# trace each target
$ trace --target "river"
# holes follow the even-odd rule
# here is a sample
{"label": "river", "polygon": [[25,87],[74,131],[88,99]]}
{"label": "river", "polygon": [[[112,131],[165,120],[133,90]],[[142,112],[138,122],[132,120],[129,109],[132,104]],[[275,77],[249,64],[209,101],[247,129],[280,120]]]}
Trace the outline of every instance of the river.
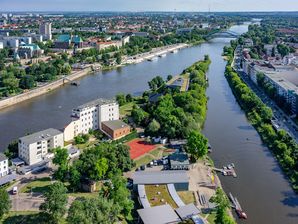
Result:
{"label": "river", "polygon": [[[106,98],[113,98],[118,92],[139,94],[148,88],[147,82],[157,75],[164,77],[181,73],[183,69],[202,58],[205,54],[209,54],[212,61],[208,74],[209,78],[209,86],[207,93],[209,98],[207,119],[203,130],[214,149],[211,155],[217,168],[232,162],[236,164],[237,178],[220,177],[224,188],[226,192],[232,192],[239,200],[243,208],[247,213],[249,218],[245,223],[257,224],[292,223],[298,223],[298,199],[283,176],[277,164],[267,148],[263,146],[258,134],[248,122],[243,112],[239,107],[230,89],[224,76],[225,63],[221,56],[222,48],[229,43],[229,39],[215,39],[209,42],[193,47],[184,49],[175,54],[169,54],[165,57],[152,62],[145,62],[120,68],[116,70],[101,72],[81,78],[79,87],[67,85],[47,94],[19,104],[0,111],[0,151],[3,151],[6,145],[13,140],[28,133],[52,127],[62,129],[69,119],[72,108],[99,97]],[[233,26],[231,30],[241,33],[247,31],[247,25]]]}

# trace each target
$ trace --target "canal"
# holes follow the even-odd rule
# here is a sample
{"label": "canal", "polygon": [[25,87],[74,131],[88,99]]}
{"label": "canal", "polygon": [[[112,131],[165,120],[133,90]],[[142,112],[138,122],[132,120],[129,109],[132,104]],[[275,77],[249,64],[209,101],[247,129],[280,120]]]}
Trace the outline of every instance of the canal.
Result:
{"label": "canal", "polygon": [[[204,133],[210,140],[211,145],[214,149],[211,155],[217,167],[233,162],[236,166],[238,179],[220,177],[224,188],[226,192],[232,192],[239,200],[243,208],[247,213],[249,218],[245,223],[259,224],[267,223],[271,224],[278,223],[298,223],[298,198],[294,194],[267,148],[263,146],[257,133],[248,122],[243,112],[239,107],[225,79],[224,74],[225,63],[221,56],[222,48],[229,43],[229,39],[215,39],[210,42],[194,47],[184,49],[175,54],[170,54],[153,62],[146,62],[92,75],[81,78],[79,87],[67,85],[50,93],[19,104],[0,111],[0,151],[3,151],[7,144],[13,140],[28,133],[52,127],[61,128],[69,122],[72,108],[99,97],[104,98],[113,98],[118,92],[138,94],[149,88],[147,82],[157,75],[164,77],[181,73],[183,69],[202,58],[205,54],[209,54],[212,61],[208,74],[210,83],[207,93],[209,98],[207,119],[204,128]],[[247,31],[247,25],[231,27],[232,30],[241,33]]]}

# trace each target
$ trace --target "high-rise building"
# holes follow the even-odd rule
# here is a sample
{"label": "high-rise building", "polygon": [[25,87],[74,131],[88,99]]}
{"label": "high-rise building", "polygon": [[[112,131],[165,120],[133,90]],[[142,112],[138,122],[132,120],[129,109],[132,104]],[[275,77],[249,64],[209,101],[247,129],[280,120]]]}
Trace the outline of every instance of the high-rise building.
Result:
{"label": "high-rise building", "polygon": [[52,38],[52,36],[51,23],[45,22],[47,23],[44,23],[40,24],[39,29],[40,34],[43,35],[44,39],[47,40],[51,40]]}

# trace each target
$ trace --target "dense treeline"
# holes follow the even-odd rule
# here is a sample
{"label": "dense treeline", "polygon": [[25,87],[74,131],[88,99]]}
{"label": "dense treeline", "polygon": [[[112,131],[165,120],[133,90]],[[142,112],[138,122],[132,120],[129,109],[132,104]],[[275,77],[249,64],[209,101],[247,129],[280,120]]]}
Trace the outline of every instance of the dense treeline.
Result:
{"label": "dense treeline", "polygon": [[71,66],[62,59],[54,59],[47,63],[43,62],[39,62],[38,64],[34,64],[25,68],[21,68],[17,65],[10,65],[4,68],[0,72],[0,97],[7,96],[22,92],[22,90],[26,89],[30,89],[37,86],[37,82],[45,82],[55,80],[58,76],[71,74]]}
{"label": "dense treeline", "polygon": [[[224,52],[224,54],[229,56],[229,60],[226,67],[225,75],[230,85],[237,100],[243,109],[246,113],[249,120],[253,125],[256,129],[260,135],[263,141],[269,148],[273,153],[277,159],[281,167],[289,178],[293,188],[297,193],[298,189],[298,146],[296,142],[283,130],[275,131],[271,123],[272,113],[271,109],[266,106],[256,95],[241,79],[236,72],[232,69],[231,64],[233,57],[233,52],[231,55],[230,52],[231,48],[226,48],[224,50],[229,50]],[[235,42],[233,42],[231,46],[235,46]]]}
{"label": "dense treeline", "polygon": [[150,95],[156,94],[160,96],[157,102],[153,103],[148,100],[149,93],[144,93],[144,101],[148,101],[140,107],[136,106],[132,112],[132,116],[137,125],[141,125],[145,127],[146,134],[152,136],[162,136],[170,138],[186,138],[194,130],[199,130],[203,123],[206,116],[207,98],[205,92],[207,85],[205,73],[207,72],[210,62],[209,56],[205,56],[205,59],[194,64],[185,70],[184,70],[180,77],[190,77],[189,91],[181,92],[177,89],[168,88],[166,85],[164,80],[160,77],[156,77],[148,83],[151,89]]}
{"label": "dense treeline", "polygon": [[[130,158],[129,153],[129,148],[127,145],[112,143],[102,143],[102,144],[84,150],[80,157],[72,163],[68,160],[68,156],[67,149],[59,148],[55,149],[55,156],[52,162],[58,166],[58,168],[54,175],[57,180],[67,183],[68,192],[80,192],[82,189],[82,184],[93,182],[100,183],[99,192],[99,197],[92,199],[82,199],[76,200],[70,208],[70,215],[68,218],[69,223],[87,223],[88,219],[92,223],[108,223],[109,215],[109,211],[112,214],[116,213],[115,221],[122,220],[132,220],[131,210],[133,209],[133,202],[130,198],[130,193],[126,186],[127,182],[121,175],[121,173],[130,170],[133,166],[133,162]],[[100,214],[100,218],[86,216],[89,211]],[[106,221],[100,222],[101,219]],[[94,208],[90,207],[94,204]],[[113,209],[111,210],[104,210],[106,209]]]}

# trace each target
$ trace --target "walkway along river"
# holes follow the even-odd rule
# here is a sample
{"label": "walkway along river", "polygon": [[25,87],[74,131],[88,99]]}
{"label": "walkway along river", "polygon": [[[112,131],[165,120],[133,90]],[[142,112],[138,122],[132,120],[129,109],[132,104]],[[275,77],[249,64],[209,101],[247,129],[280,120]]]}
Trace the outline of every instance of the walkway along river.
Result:
{"label": "walkway along river", "polygon": [[[291,189],[269,151],[263,146],[257,133],[247,121],[244,114],[238,105],[232,93],[224,76],[225,63],[221,56],[222,48],[229,43],[229,39],[216,39],[211,42],[194,47],[184,49],[175,54],[169,54],[165,57],[152,62],[145,62],[120,68],[116,70],[89,75],[80,80],[80,87],[74,87],[69,85],[44,95],[0,111],[0,147],[2,151],[8,143],[27,133],[52,127],[61,129],[67,122],[72,108],[98,97],[107,98],[114,97],[118,92],[138,94],[148,88],[147,82],[157,75],[165,77],[170,74],[179,74],[182,70],[198,60],[203,58],[204,54],[209,54],[212,61],[208,74],[210,83],[207,93],[209,97],[208,113],[204,131],[214,149],[211,155],[217,167],[233,162],[236,166],[238,178],[219,177],[226,192],[231,192],[238,198],[249,219],[244,223],[261,224],[266,223],[270,224],[281,223],[285,224],[298,223],[298,199]],[[247,31],[247,26],[236,26],[231,28],[233,31],[242,32]]]}

